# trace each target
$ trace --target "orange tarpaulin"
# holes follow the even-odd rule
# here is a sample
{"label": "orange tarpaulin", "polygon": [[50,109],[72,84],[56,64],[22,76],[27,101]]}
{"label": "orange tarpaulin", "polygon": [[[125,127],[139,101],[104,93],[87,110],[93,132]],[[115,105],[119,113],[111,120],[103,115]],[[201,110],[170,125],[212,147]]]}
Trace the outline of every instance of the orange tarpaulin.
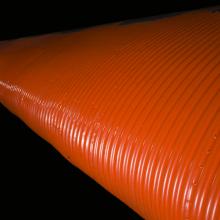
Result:
{"label": "orange tarpaulin", "polygon": [[146,219],[179,220],[183,219],[216,220],[220,219],[220,113],[220,14],[218,10],[206,9],[166,17],[130,22],[123,22],[86,29],[70,33],[61,33],[1,42],[0,47],[0,102],[25,122],[28,126],[54,146],[62,155]]}

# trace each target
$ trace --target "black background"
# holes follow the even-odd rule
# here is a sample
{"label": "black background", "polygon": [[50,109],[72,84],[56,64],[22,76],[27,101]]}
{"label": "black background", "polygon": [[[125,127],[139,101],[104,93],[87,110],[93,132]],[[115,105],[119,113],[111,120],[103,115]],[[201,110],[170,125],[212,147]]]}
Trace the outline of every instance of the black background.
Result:
{"label": "black background", "polygon": [[[56,217],[59,219],[85,219],[85,216],[89,215],[91,219],[139,219],[141,218],[125,205],[69,163],[49,144],[34,133],[28,127],[1,105],[0,106],[0,141],[2,166],[1,185],[1,209],[7,216],[6,220],[12,215],[19,217],[31,219],[35,217],[41,219],[46,217],[49,219]],[[128,19],[132,19],[172,12],[188,10],[209,6],[217,5],[220,1],[210,0],[181,0],[165,1],[151,0],[141,4],[135,1],[131,2],[125,2],[122,4],[105,1],[102,3],[89,2],[83,1],[76,3],[72,1],[73,5],[62,2],[48,4],[31,1],[28,6],[28,3],[21,5],[21,2],[11,2],[6,6],[2,4],[0,10],[0,40],[5,40],[27,36],[81,28]]]}
{"label": "black background", "polygon": [[0,8],[0,40],[8,39],[53,32],[85,27],[122,20],[144,17],[177,11],[181,11],[216,5],[220,2],[220,0],[155,0],[133,1],[110,1],[104,0],[99,2],[97,1],[74,0],[65,2],[66,1],[37,1],[31,0],[24,3],[20,1],[11,1],[7,0],[5,4],[4,1],[1,1]]}

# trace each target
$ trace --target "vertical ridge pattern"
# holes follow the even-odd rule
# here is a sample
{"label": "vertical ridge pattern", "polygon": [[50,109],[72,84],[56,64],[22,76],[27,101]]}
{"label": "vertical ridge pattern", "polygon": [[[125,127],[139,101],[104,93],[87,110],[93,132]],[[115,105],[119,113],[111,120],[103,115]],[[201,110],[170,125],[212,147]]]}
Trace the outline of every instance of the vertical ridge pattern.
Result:
{"label": "vertical ridge pattern", "polygon": [[220,73],[220,12],[208,10],[200,10],[162,19],[121,25],[115,24],[97,27],[73,33],[60,33],[5,42],[0,45],[0,102],[19,117],[30,127],[49,142],[72,163],[90,176],[146,219],[177,220],[220,220]]}

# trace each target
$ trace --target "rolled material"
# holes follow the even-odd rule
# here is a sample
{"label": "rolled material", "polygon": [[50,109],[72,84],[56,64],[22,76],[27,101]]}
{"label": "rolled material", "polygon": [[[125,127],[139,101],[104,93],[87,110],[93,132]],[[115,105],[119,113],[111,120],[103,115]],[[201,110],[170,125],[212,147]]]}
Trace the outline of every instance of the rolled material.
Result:
{"label": "rolled material", "polygon": [[215,9],[206,9],[168,17],[132,22],[123,22],[86,29],[78,32],[53,34],[4,42],[0,44],[0,102],[20,118],[32,129],[56,148],[68,160],[87,174],[146,219],[177,220],[187,219],[194,220],[220,220],[220,59],[220,12]]}

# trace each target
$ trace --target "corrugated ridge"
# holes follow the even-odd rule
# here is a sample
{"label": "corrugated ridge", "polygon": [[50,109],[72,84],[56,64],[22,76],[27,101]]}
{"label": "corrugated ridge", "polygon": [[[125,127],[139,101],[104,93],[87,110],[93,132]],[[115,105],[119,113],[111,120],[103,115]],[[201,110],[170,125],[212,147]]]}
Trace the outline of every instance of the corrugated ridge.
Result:
{"label": "corrugated ridge", "polygon": [[[34,61],[30,58],[29,65],[20,66],[21,78],[18,74],[14,79],[9,64],[4,70],[10,74],[1,76],[0,87],[0,94],[1,102],[25,121],[29,126],[55,146],[64,156],[144,217],[150,219],[199,219],[209,219],[218,220],[220,216],[220,144],[219,140],[220,124],[220,14],[203,11],[184,14],[176,17],[149,23],[133,24],[129,26],[114,26],[111,31],[106,29],[107,34],[103,36],[103,42],[109,42],[107,53],[103,51],[103,47],[96,41],[90,44],[84,34],[80,43],[83,52],[74,53],[74,45],[70,34],[63,38],[59,36],[59,40],[66,42],[56,47],[56,37],[46,51],[40,53]],[[86,35],[96,36],[101,33],[99,29],[87,30]],[[113,41],[109,35],[112,30],[113,39],[120,38],[126,40]],[[47,49],[48,36],[43,43]],[[130,31],[133,35],[129,37],[124,34]],[[99,62],[102,52],[104,57],[101,63]],[[87,45],[88,49],[84,51],[83,44]],[[39,45],[37,39],[32,43]],[[91,55],[90,60],[83,60]],[[55,53],[50,52],[51,47]],[[132,30],[137,30],[137,35]],[[44,63],[44,59],[49,62]]]}

